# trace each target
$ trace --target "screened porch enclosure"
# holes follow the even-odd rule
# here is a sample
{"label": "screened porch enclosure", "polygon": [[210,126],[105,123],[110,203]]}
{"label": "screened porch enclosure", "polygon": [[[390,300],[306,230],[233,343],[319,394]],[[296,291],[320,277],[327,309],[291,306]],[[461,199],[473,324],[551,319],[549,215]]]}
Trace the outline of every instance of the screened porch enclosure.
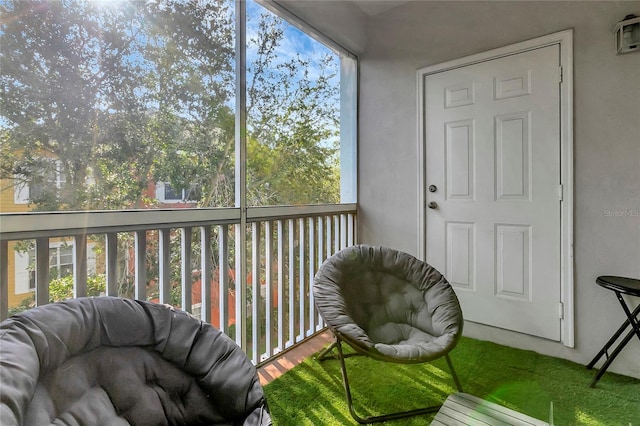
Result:
{"label": "screened porch enclosure", "polygon": [[308,27],[273,1],[233,0],[178,0],[130,2],[10,0],[3,3],[2,96],[0,103],[0,319],[36,306],[77,297],[117,296],[170,304],[224,330],[258,365],[324,328],[316,311],[310,289],[317,267],[331,254],[356,242],[356,163],[357,57]]}

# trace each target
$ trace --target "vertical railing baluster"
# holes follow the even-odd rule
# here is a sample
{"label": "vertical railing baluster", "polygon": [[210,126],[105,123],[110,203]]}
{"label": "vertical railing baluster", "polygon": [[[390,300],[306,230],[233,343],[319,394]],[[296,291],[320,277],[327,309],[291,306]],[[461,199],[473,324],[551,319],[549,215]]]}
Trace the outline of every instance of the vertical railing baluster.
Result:
{"label": "vertical railing baluster", "polygon": [[277,248],[278,252],[277,259],[277,279],[278,283],[277,290],[277,320],[278,350],[284,350],[284,236],[283,238],[284,227],[283,220],[277,220]]}
{"label": "vertical railing baluster", "polygon": [[239,346],[246,352],[247,348],[246,335],[244,322],[246,318],[246,296],[247,292],[246,269],[246,264],[243,268],[243,252],[246,252],[246,247],[243,247],[242,243],[245,239],[246,229],[238,224],[235,227],[235,303],[236,307],[235,314],[235,343]]}
{"label": "vertical railing baluster", "polygon": [[45,237],[35,239],[36,264],[35,279],[36,279],[35,286],[35,300],[36,306],[44,305],[49,303],[49,239]]}
{"label": "vertical railing baluster", "polygon": [[358,232],[358,220],[357,215],[354,214],[353,217],[353,242],[354,244],[358,244],[359,243]]}
{"label": "vertical railing baluster", "polygon": [[347,229],[348,231],[347,222],[347,218],[345,214],[341,214],[340,216],[340,220],[341,224],[340,227],[341,231],[340,236],[340,241],[341,245],[340,248],[343,249],[347,247]]}
{"label": "vertical railing baluster", "polygon": [[252,262],[251,266],[252,274],[252,360],[256,365],[259,361],[259,336],[260,320],[259,316],[260,280],[260,235],[261,231],[259,222],[254,222],[251,224],[252,232]]}
{"label": "vertical railing baluster", "polygon": [[106,266],[106,295],[114,297],[118,295],[118,275],[117,271],[118,265],[118,240],[117,233],[113,232],[105,233],[105,252],[106,260],[105,258]]}
{"label": "vertical railing baluster", "polygon": [[333,246],[332,241],[333,230],[332,223],[332,217],[333,216],[329,215],[325,217],[326,225],[326,232],[325,230],[326,238],[326,258],[330,257],[333,253],[332,246]]}
{"label": "vertical railing baluster", "polygon": [[309,322],[306,336],[308,336],[314,333],[316,321],[315,320],[315,306],[312,288],[315,271],[316,251],[315,249],[317,244],[315,230],[316,218],[310,217],[308,220],[308,233],[309,231],[308,240],[308,285],[308,314]]}
{"label": "vertical railing baluster", "polygon": [[[325,226],[324,228],[325,220],[321,215],[318,219],[318,254],[317,269],[319,269],[323,263],[326,258],[325,255]],[[317,320],[316,331],[319,331],[323,326],[323,322],[322,318],[317,310],[314,305]]]}
{"label": "vertical railing baluster", "polygon": [[354,215],[350,213],[350,214],[347,215],[348,219],[348,238],[347,245],[350,246],[354,245],[356,240],[355,237],[355,219]]}
{"label": "vertical railing baluster", "polygon": [[163,229],[159,229],[158,234],[159,251],[158,255],[159,269],[158,283],[159,291],[159,302],[165,304],[171,304],[171,269],[170,264],[171,260],[170,253],[170,237],[171,229],[165,228]]}
{"label": "vertical railing baluster", "polygon": [[219,276],[219,329],[228,335],[229,311],[229,305],[228,301],[229,297],[229,258],[228,237],[229,229],[228,225],[224,224],[219,226],[218,231],[218,254]]}
{"label": "vertical railing baluster", "polygon": [[81,234],[74,237],[73,256],[74,260],[73,265],[73,297],[75,298],[87,296],[87,238],[86,234]]}
{"label": "vertical railing baluster", "polygon": [[8,317],[8,241],[4,240],[0,240],[0,322]]}
{"label": "vertical railing baluster", "polygon": [[295,296],[296,292],[295,287],[295,274],[296,270],[295,255],[295,241],[296,227],[293,219],[288,219],[289,237],[289,242],[288,246],[289,250],[289,257],[288,261],[289,265],[289,292],[288,296],[289,314],[289,339],[286,346],[294,345],[295,341],[295,321],[296,317],[295,304]]}
{"label": "vertical railing baluster", "polygon": [[341,250],[340,249],[340,225],[339,218],[338,214],[333,216],[334,226],[334,253],[336,253]]}
{"label": "vertical railing baluster", "polygon": [[192,307],[193,303],[192,298],[192,279],[193,275],[192,270],[192,228],[188,227],[181,228],[181,308],[187,312],[192,313]]}
{"label": "vertical railing baluster", "polygon": [[207,323],[211,323],[211,288],[212,276],[211,243],[211,225],[200,226],[201,236],[201,308],[201,320]]}
{"label": "vertical railing baluster", "polygon": [[325,222],[323,217],[320,215],[317,219],[318,235],[317,239],[318,241],[317,260],[318,264],[318,268],[321,266],[325,259],[325,240],[326,242],[325,228],[324,224]]}
{"label": "vertical railing baluster", "polygon": [[270,358],[273,352],[272,334],[273,330],[272,323],[273,297],[272,291],[273,281],[273,238],[272,221],[266,221],[264,225],[265,227],[265,307],[265,358]]}
{"label": "vertical railing baluster", "polygon": [[134,298],[140,300],[146,300],[146,287],[147,283],[146,270],[146,257],[147,245],[146,241],[147,239],[146,230],[145,230],[135,232],[135,281]]}
{"label": "vertical railing baluster", "polygon": [[299,234],[299,269],[298,273],[299,285],[299,334],[296,339],[297,343],[305,337],[305,325],[306,321],[305,308],[306,303],[305,274],[305,251],[306,247],[305,234],[305,218],[298,218]]}

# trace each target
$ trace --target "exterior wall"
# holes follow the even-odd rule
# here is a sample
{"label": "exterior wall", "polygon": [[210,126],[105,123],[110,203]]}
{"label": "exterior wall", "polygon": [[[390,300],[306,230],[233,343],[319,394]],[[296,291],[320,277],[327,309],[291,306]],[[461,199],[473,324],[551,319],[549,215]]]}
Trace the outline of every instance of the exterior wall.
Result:
{"label": "exterior wall", "polygon": [[[8,180],[2,178],[0,181],[0,212],[5,213],[15,213],[26,212],[32,209],[27,204],[16,204],[14,198],[14,191],[12,183]],[[9,280],[8,287],[8,307],[16,306],[24,299],[30,296],[31,292],[16,294],[15,289],[15,263],[15,243],[11,242],[8,245],[8,264],[7,271]]]}
{"label": "exterior wall", "polygon": [[[411,2],[369,19],[367,49],[361,53],[359,171],[359,239],[363,242],[392,246],[415,254],[418,250],[417,226],[418,222],[417,96],[416,69],[570,28],[574,28],[574,125],[575,209],[574,224],[575,280],[575,348],[533,337],[468,323],[465,327],[467,335],[569,359],[586,364],[625,318],[613,294],[594,284],[596,276],[607,274],[640,277],[640,119],[640,53],[615,56],[612,27],[628,13],[640,14],[640,2],[420,2]],[[634,338],[612,365],[610,371],[640,377],[640,342]]]}
{"label": "exterior wall", "polygon": [[14,213],[25,212],[31,210],[28,204],[16,204],[14,198],[14,192],[13,185],[11,181],[6,179],[0,179],[0,212],[5,213]]}

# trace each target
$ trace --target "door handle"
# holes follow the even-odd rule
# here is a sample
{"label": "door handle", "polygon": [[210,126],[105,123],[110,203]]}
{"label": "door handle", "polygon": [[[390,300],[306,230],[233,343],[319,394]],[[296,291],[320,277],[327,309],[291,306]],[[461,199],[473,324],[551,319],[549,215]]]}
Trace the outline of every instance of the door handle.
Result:
{"label": "door handle", "polygon": [[427,208],[433,209],[437,209],[438,205],[435,201],[430,201],[432,202],[429,202],[427,206],[429,207]]}

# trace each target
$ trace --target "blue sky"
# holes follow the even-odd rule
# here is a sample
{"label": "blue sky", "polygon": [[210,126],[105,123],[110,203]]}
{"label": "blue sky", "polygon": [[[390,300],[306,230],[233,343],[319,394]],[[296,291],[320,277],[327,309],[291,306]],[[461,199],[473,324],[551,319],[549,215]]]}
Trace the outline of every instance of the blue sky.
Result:
{"label": "blue sky", "polygon": [[[322,44],[292,25],[285,22],[284,33],[284,38],[281,45],[276,50],[277,56],[284,62],[299,54],[304,57],[318,59],[327,54],[331,54],[335,55],[332,50]],[[258,28],[258,19],[261,13],[273,13],[251,0],[247,2],[247,14],[248,18],[247,27],[247,40],[249,40],[257,34]],[[247,55],[247,63],[250,64],[255,58],[255,52],[248,48]],[[339,59],[335,62],[339,67]]]}

